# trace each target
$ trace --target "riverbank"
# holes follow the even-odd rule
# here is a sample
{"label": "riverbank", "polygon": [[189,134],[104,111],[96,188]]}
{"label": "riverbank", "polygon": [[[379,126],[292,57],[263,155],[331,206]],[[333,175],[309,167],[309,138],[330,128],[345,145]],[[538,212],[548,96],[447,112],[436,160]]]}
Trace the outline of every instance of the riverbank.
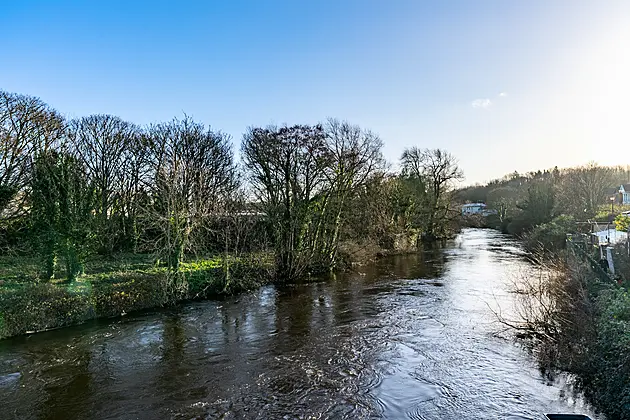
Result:
{"label": "riverbank", "polygon": [[[515,283],[514,293],[521,297],[517,302],[516,313],[520,315],[508,324],[535,354],[541,371],[550,378],[562,371],[574,375],[577,389],[582,392],[590,403],[610,419],[630,419],[630,356],[630,295],[627,291],[626,271],[614,278],[602,270],[588,248],[572,243],[567,245],[559,238],[566,238],[566,233],[561,229],[548,229],[555,224],[551,223],[535,228],[534,235],[518,239],[534,258],[538,271],[527,275],[521,275]],[[621,262],[626,261],[625,247],[622,248]]]}
{"label": "riverbank", "polygon": [[550,368],[561,369],[578,376],[580,388],[592,403],[612,419],[630,419],[630,333],[630,297],[625,286],[612,281],[608,276],[603,276],[599,266],[584,260],[577,254],[568,253],[565,257],[566,267],[564,272],[565,280],[559,287],[562,294],[558,299],[565,299],[571,303],[569,307],[559,311],[554,320],[564,327],[553,342],[544,344],[546,348],[542,353],[542,363],[549,363]]}
{"label": "riverbank", "polygon": [[[230,256],[219,256],[182,263],[179,273],[175,276],[164,267],[157,266],[150,255],[136,254],[120,254],[107,259],[100,257],[87,262],[85,266],[85,273],[70,283],[59,280],[44,282],[38,281],[39,265],[35,258],[0,256],[0,339],[81,324],[89,320],[121,316],[148,309],[173,305],[187,301],[217,298],[246,292],[274,282],[274,262],[272,253],[258,252],[238,257]],[[365,266],[383,257],[417,252],[417,237],[398,234],[387,248],[374,243],[363,243],[347,242],[340,245],[341,261],[339,271],[352,271]],[[59,272],[59,278],[64,279],[64,272]]]}
{"label": "riverbank", "polygon": [[340,273],[335,280],[280,286],[272,285],[218,301],[192,302],[157,311],[146,311],[107,322],[92,322],[76,327],[0,341],[0,407],[14,418],[82,419],[89,418],[348,418],[357,419],[422,417],[426,419],[487,418],[539,418],[543,412],[582,413],[601,420],[559,382],[550,383],[538,373],[533,359],[519,346],[495,335],[497,326],[486,303],[507,308],[516,296],[507,291],[506,278],[531,266],[523,257],[519,243],[497,232],[470,229],[443,248],[420,253],[384,258],[360,268],[359,273]]}
{"label": "riverbank", "polygon": [[[630,295],[627,291],[630,262],[625,243],[612,249],[616,275],[604,271],[599,264],[599,250],[587,242],[567,241],[567,234],[574,234],[578,227],[573,218],[561,214],[547,223],[535,225],[531,230],[518,234],[503,231],[516,239],[527,252],[538,269],[536,273],[521,274],[515,282],[513,292],[520,297],[516,302],[516,316],[512,320],[500,319],[515,330],[516,336],[530,348],[536,357],[541,371],[550,378],[563,371],[575,376],[576,387],[582,392],[591,404],[611,419],[630,419],[630,346]],[[481,226],[501,231],[501,225],[486,222]]]}
{"label": "riverbank", "polygon": [[121,255],[105,260],[101,259],[86,264],[86,273],[70,283],[60,281],[38,282],[37,277],[37,266],[27,258],[17,258],[1,257],[0,265],[0,339],[22,334],[42,331],[79,324],[92,319],[113,317],[151,308],[167,306],[186,301],[219,297],[257,288],[272,281],[273,259],[269,254],[259,253],[240,257],[217,257],[184,263],[176,277],[164,267],[155,266],[148,255]]}

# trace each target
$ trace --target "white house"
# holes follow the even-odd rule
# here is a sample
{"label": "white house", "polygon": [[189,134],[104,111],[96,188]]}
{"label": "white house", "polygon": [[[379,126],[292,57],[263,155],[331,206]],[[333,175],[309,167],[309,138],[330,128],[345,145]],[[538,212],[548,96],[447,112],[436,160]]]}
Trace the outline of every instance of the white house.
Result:
{"label": "white house", "polygon": [[482,203],[470,203],[462,205],[462,215],[464,215],[483,214],[486,209],[486,204]]}
{"label": "white house", "polygon": [[621,200],[622,204],[630,204],[630,184],[622,184],[619,188],[618,192],[621,196]]}

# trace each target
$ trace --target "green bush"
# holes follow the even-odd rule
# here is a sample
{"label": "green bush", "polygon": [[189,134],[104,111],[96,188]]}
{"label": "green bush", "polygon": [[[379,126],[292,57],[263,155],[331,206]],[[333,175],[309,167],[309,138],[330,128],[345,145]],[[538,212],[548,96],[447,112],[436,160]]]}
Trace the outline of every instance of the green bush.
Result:
{"label": "green bush", "polygon": [[589,356],[588,365],[582,367],[580,374],[584,389],[588,397],[611,418],[620,419],[630,419],[630,354],[630,296],[625,289],[617,289],[602,296],[598,301],[597,330],[597,337],[591,337],[586,349]]}
{"label": "green bush", "polygon": [[509,220],[505,226],[504,233],[508,233],[512,235],[519,236],[531,228],[531,224],[525,219],[521,217],[516,217],[513,219]]}
{"label": "green bush", "polygon": [[616,230],[621,231],[627,231],[630,226],[630,216],[625,215],[623,214],[618,214],[614,220]]}
{"label": "green bush", "polygon": [[103,276],[97,281],[93,282],[91,297],[97,317],[111,317],[135,311],[164,305],[168,302],[166,288],[166,276],[162,273],[149,274],[138,272],[129,272]]}
{"label": "green bush", "polygon": [[[534,310],[529,314],[538,314],[523,322],[534,334],[529,335],[533,340],[541,369],[550,375],[560,370],[575,375],[577,387],[595,407],[602,411],[610,419],[630,420],[630,341],[630,294],[624,289],[608,283],[600,283],[588,264],[580,262],[569,252],[560,257],[554,257],[556,262],[549,266],[555,274],[548,277],[542,287],[525,289],[531,298],[523,308]],[[543,301],[551,311],[537,311]]]}
{"label": "green bush", "polygon": [[576,232],[577,224],[572,216],[561,215],[546,223],[536,226],[526,237],[526,245],[528,249],[533,250],[538,249],[542,247],[543,250],[555,252],[565,247],[565,242],[567,234]]}
{"label": "green bush", "polygon": [[191,299],[205,298],[213,296],[236,293],[240,291],[253,289],[269,281],[272,275],[273,261],[263,256],[252,255],[248,257],[235,258],[231,256],[223,259],[206,260],[190,264],[195,268],[186,267],[183,271],[188,287],[188,294]]}

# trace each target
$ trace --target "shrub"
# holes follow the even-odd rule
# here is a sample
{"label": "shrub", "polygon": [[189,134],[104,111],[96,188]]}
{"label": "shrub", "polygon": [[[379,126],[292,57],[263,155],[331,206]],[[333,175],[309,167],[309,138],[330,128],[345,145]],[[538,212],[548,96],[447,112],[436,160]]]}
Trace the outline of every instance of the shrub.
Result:
{"label": "shrub", "polygon": [[616,230],[621,231],[627,231],[630,226],[630,216],[629,216],[622,214],[618,214],[614,220]]}
{"label": "shrub", "polygon": [[526,338],[537,355],[541,370],[551,376],[557,371],[565,371],[576,375],[577,386],[593,404],[610,418],[623,420],[630,419],[630,323],[630,294],[624,289],[608,284],[600,283],[590,267],[568,253],[550,260],[540,256],[539,261],[545,261],[539,276],[530,274],[517,281],[517,313],[521,316],[515,320],[501,320],[506,324],[517,329],[519,337]]}
{"label": "shrub", "polygon": [[562,215],[555,218],[551,221],[537,226],[526,236],[526,245],[528,249],[532,250],[537,248],[541,248],[547,251],[557,252],[565,247],[566,234],[575,232],[577,227],[575,220],[572,216]]}
{"label": "shrub", "polygon": [[622,419],[630,419],[630,383],[628,379],[630,375],[630,296],[625,289],[616,289],[604,294],[598,299],[597,328],[595,337],[590,337],[590,343],[585,349],[589,356],[588,365],[581,370],[581,377],[586,395],[611,418]]}
{"label": "shrub", "polygon": [[133,311],[162,306],[168,302],[166,288],[166,277],[163,272],[149,273],[133,272],[104,275],[92,283],[91,300],[94,306],[94,310],[97,317],[112,317]]}
{"label": "shrub", "polygon": [[531,228],[530,222],[521,217],[516,217],[509,221],[506,226],[504,232],[513,235],[519,236]]}

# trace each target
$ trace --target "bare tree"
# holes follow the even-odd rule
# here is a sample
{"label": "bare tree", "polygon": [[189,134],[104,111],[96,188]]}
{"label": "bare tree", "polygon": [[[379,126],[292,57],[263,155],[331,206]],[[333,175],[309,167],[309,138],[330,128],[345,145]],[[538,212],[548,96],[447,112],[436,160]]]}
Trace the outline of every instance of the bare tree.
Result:
{"label": "bare tree", "polygon": [[134,253],[138,251],[138,243],[141,233],[138,221],[141,208],[147,203],[148,193],[145,187],[150,184],[149,151],[148,145],[149,141],[147,135],[135,129],[129,139],[129,144],[124,153],[122,165],[119,169],[118,185],[114,200],[118,217],[118,224],[117,229],[120,233],[123,249],[131,249]]}
{"label": "bare tree", "polygon": [[274,237],[277,272],[278,277],[289,280],[299,277],[309,266],[315,251],[313,244],[318,242],[314,238],[317,234],[313,216],[322,214],[317,210],[322,207],[322,193],[326,180],[325,174],[331,158],[327,148],[325,131],[321,125],[313,126],[296,125],[280,127],[252,128],[244,135],[242,146],[242,156],[247,169],[253,193],[259,208],[268,218]]}
{"label": "bare tree", "polygon": [[96,189],[97,199],[96,213],[98,221],[99,239],[102,252],[111,253],[114,249],[118,228],[115,223],[116,216],[120,216],[122,203],[116,201],[121,198],[122,190],[130,188],[133,178],[138,176],[137,169],[137,152],[141,150],[134,143],[138,141],[139,131],[134,125],[124,121],[117,117],[109,115],[94,115],[69,122],[68,137],[74,149],[73,151],[83,163],[87,170],[88,177]]}
{"label": "bare tree", "polygon": [[347,122],[329,118],[326,125],[326,140],[328,152],[331,158],[329,167],[324,171],[328,183],[323,205],[323,215],[322,220],[326,221],[325,231],[319,233],[319,239],[323,242],[319,246],[324,265],[331,268],[335,267],[340,230],[344,220],[348,202],[367,181],[373,175],[384,168],[385,164],[382,154],[382,141],[377,135],[368,130],[364,130]]}
{"label": "bare tree", "polygon": [[413,147],[404,151],[401,160],[403,174],[419,183],[425,195],[424,200],[426,223],[424,230],[424,237],[429,241],[444,233],[445,223],[448,219],[451,212],[451,201],[449,196],[453,189],[455,183],[463,178],[463,173],[458,166],[455,158],[449,153],[440,149],[420,149]]}
{"label": "bare tree", "polygon": [[510,213],[517,209],[517,201],[520,196],[518,189],[508,185],[491,189],[487,194],[487,198],[486,199],[488,206],[497,211],[497,214],[500,222],[503,222],[513,215]]}
{"label": "bare tree", "polygon": [[[63,134],[64,128],[64,120],[59,114],[38,98],[30,96],[16,94],[0,91],[0,217],[14,217],[25,209],[24,202],[27,196],[25,189],[28,185],[33,161],[36,155],[53,147]],[[12,200],[18,200],[11,205]]]}
{"label": "bare tree", "polygon": [[325,125],[311,126],[274,127],[251,129],[244,138],[242,151],[256,199],[270,222],[275,235],[276,254],[278,274],[282,278],[291,279],[298,276],[306,270],[328,270],[334,268],[337,262],[337,253],[341,229],[344,223],[349,201],[376,171],[383,168],[384,163],[381,153],[382,142],[376,135],[357,126],[330,118]]}
{"label": "bare tree", "polygon": [[143,217],[148,229],[158,233],[151,245],[165,259],[170,273],[177,274],[185,255],[198,241],[202,226],[211,218],[221,217],[228,202],[237,184],[235,177],[236,171],[228,136],[220,132],[207,131],[203,125],[187,117],[182,120],[175,119],[171,122],[150,127],[148,131],[148,168],[150,172],[149,184],[147,188],[150,196],[150,202],[145,209]]}
{"label": "bare tree", "polygon": [[558,192],[560,204],[564,212],[567,212],[577,217],[593,217],[597,212],[600,205],[608,202],[609,194],[607,196],[609,189],[620,186],[614,184],[614,176],[613,169],[609,167],[602,167],[593,162],[586,165],[566,170],[562,179],[561,185]]}

